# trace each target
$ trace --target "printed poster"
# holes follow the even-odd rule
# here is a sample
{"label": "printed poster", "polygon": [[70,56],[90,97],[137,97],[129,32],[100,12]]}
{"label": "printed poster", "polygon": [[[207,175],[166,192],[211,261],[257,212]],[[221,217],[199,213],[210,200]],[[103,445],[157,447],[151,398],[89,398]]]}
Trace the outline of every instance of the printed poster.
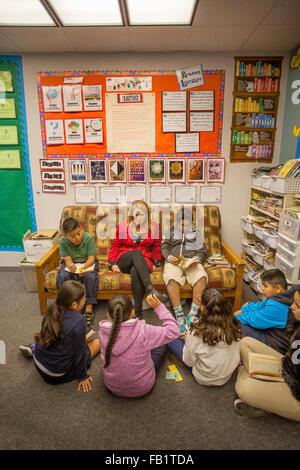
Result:
{"label": "printed poster", "polygon": [[61,86],[43,86],[42,89],[43,93],[44,109],[45,112],[63,112],[62,105]]}
{"label": "printed poster", "polygon": [[46,140],[48,145],[55,144],[64,144],[65,140],[64,137],[63,120],[46,120],[45,122],[46,134]]}
{"label": "printed poster", "polygon": [[82,119],[71,119],[69,120],[65,120],[65,125],[66,143],[69,144],[82,144],[83,142],[83,126]]}
{"label": "printed poster", "polygon": [[83,85],[82,89],[83,91],[83,96],[84,110],[87,111],[102,111],[103,107],[102,106],[102,86],[100,85]]}
{"label": "printed poster", "polygon": [[63,88],[64,112],[78,112],[82,111],[82,104],[81,85],[64,85]]}
{"label": "printed poster", "polygon": [[84,119],[85,133],[85,142],[88,143],[103,143],[103,133],[102,122],[102,118],[97,118],[95,119]]}

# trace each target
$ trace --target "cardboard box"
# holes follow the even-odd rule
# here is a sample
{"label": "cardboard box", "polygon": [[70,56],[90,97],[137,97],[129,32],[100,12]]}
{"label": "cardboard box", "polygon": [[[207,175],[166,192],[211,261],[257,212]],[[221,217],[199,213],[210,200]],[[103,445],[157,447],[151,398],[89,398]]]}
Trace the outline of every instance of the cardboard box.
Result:
{"label": "cardboard box", "polygon": [[52,230],[36,232],[32,233],[28,230],[23,237],[23,244],[27,262],[37,262],[42,257],[58,242],[59,236],[59,230]]}

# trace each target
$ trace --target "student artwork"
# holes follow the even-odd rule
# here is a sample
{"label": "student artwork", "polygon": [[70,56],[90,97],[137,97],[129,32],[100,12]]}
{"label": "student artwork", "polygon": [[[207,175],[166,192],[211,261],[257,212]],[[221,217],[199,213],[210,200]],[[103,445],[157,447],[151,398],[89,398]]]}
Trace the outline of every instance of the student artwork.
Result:
{"label": "student artwork", "polygon": [[147,77],[137,76],[132,76],[128,77],[106,77],[106,91],[130,91],[134,90],[147,91],[152,91],[152,76]]}
{"label": "student artwork", "polygon": [[84,119],[85,135],[85,142],[88,143],[103,143],[103,135],[102,118],[97,118],[93,119]]}
{"label": "student artwork", "polygon": [[64,120],[46,120],[45,122],[46,134],[46,140],[48,145],[53,145],[64,144],[65,140],[64,136],[63,121]]}
{"label": "student artwork", "polygon": [[133,159],[128,159],[128,183],[146,183],[146,160],[143,158],[137,158]]}
{"label": "student artwork", "polygon": [[126,183],[126,164],[124,159],[109,159],[108,161],[109,169],[108,173],[109,177],[109,182],[112,183]]}
{"label": "student artwork", "polygon": [[83,85],[82,89],[83,91],[83,97],[84,111],[102,111],[103,107],[102,102],[102,86],[100,85]]}
{"label": "student artwork", "polygon": [[64,182],[65,180],[65,173],[62,169],[62,171],[58,171],[52,170],[53,171],[46,170],[45,171],[41,171],[41,177],[42,181],[51,182],[56,181],[60,181]]}
{"label": "student artwork", "polygon": [[61,86],[43,86],[42,89],[43,95],[44,111],[47,112],[61,112],[63,111],[62,107]]}
{"label": "student artwork", "polygon": [[0,71],[0,92],[12,92],[14,91],[13,86],[13,82],[12,75],[11,71],[7,70],[5,71]]}
{"label": "student artwork", "polygon": [[0,126],[0,145],[18,145],[19,141],[18,136],[18,130],[17,126],[13,125],[14,126]]}
{"label": "student artwork", "polygon": [[149,160],[148,158],[148,179],[149,183],[165,183],[166,181],[166,161],[164,158],[160,158],[154,159],[150,158]]}
{"label": "student artwork", "polygon": [[168,158],[167,160],[168,176],[168,182],[171,183],[184,183],[185,181],[185,160],[184,158],[180,159],[174,158]]}
{"label": "student artwork", "polygon": [[225,159],[223,158],[211,158],[207,159],[207,183],[214,183],[212,182],[220,183],[224,183],[225,175]]}
{"label": "student artwork", "polygon": [[205,179],[205,159],[203,158],[187,158],[187,182],[190,183],[204,183]]}
{"label": "student artwork", "polygon": [[71,120],[66,120],[64,121],[65,127],[66,143],[69,144],[83,144],[83,126],[82,119],[69,119]]}
{"label": "student artwork", "polygon": [[89,182],[92,183],[105,183],[107,182],[106,161],[106,160],[93,159],[89,159]]}
{"label": "student artwork", "polygon": [[62,159],[57,159],[51,158],[49,159],[40,159],[40,169],[43,170],[55,170],[64,169],[64,160]]}
{"label": "student artwork", "polygon": [[69,162],[70,178],[70,182],[71,184],[78,183],[86,183],[88,182],[87,173],[87,164],[86,160],[74,160],[70,159]]}
{"label": "student artwork", "polygon": [[82,111],[82,104],[81,85],[64,85],[63,87],[63,91],[64,111],[67,112],[78,112]]}
{"label": "student artwork", "polygon": [[0,119],[16,119],[16,111],[15,102],[14,98],[4,98],[2,97],[0,101]]}

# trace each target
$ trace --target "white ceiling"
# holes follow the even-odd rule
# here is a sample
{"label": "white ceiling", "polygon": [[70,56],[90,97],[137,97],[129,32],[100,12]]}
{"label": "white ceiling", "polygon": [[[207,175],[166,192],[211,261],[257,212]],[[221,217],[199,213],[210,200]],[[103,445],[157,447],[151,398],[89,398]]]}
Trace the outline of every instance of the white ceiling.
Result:
{"label": "white ceiling", "polygon": [[265,53],[274,51],[288,52],[300,44],[300,0],[199,0],[198,5],[192,26],[140,26],[104,27],[0,27],[0,53],[49,53],[72,52],[140,52],[196,51],[219,52],[239,51],[243,53]]}

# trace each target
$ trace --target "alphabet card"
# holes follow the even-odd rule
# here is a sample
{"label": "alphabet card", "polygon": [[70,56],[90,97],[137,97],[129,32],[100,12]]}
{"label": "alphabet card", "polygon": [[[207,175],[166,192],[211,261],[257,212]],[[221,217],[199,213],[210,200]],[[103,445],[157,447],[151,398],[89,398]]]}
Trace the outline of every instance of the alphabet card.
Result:
{"label": "alphabet card", "polygon": [[65,141],[64,136],[63,120],[46,120],[45,122],[46,134],[46,140],[48,145],[51,145],[64,144]]}

